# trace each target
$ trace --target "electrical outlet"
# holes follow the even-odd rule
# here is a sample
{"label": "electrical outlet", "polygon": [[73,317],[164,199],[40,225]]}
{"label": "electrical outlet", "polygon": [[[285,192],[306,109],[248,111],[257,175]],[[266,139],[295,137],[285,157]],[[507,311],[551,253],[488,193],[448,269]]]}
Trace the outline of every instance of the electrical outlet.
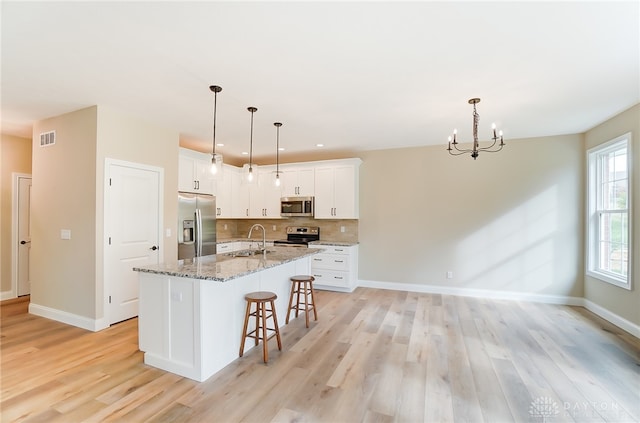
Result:
{"label": "electrical outlet", "polygon": [[71,238],[71,230],[67,229],[61,229],[60,236],[62,240],[70,240]]}
{"label": "electrical outlet", "polygon": [[345,226],[341,226],[340,229],[341,233],[345,233]]}
{"label": "electrical outlet", "polygon": [[170,238],[172,233],[171,228],[166,228],[165,232],[165,236]]}
{"label": "electrical outlet", "polygon": [[273,225],[272,228],[273,231],[276,231],[277,229],[276,225]]}
{"label": "electrical outlet", "polygon": [[453,272],[451,271],[447,271],[446,275],[447,279],[452,279],[453,277]]}
{"label": "electrical outlet", "polygon": [[227,224],[224,224],[224,230],[227,230]]}

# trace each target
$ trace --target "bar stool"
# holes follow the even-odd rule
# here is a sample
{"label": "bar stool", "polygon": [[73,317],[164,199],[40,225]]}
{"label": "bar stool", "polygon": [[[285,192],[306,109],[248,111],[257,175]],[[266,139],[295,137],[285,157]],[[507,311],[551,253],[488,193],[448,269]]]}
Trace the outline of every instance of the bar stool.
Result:
{"label": "bar stool", "polygon": [[[288,324],[291,311],[295,309],[295,317],[297,318],[300,311],[304,311],[305,315],[306,327],[309,328],[309,311],[313,311],[315,320],[317,321],[317,311],[315,305],[315,299],[313,285],[314,277],[309,275],[297,275],[290,278],[292,282],[288,309],[286,319],[286,323]],[[296,304],[293,304],[294,294],[296,297]],[[311,297],[311,301],[309,301],[309,296]]]}
{"label": "bar stool", "polygon": [[[266,364],[268,361],[268,350],[267,341],[275,335],[277,339],[278,349],[282,351],[282,345],[274,302],[277,298],[276,294],[272,292],[262,291],[257,292],[252,292],[245,295],[245,299],[247,302],[242,338],[239,352],[239,356],[242,357],[244,352],[244,347],[246,338],[254,338],[256,347],[261,339],[263,343],[263,359]],[[249,320],[251,316],[255,316],[255,329],[248,333],[247,332]],[[274,328],[267,327],[267,318],[272,318]],[[251,312],[252,303],[256,305],[255,311]],[[267,336],[268,331],[273,331],[271,335]],[[265,306],[270,303],[270,309]]]}

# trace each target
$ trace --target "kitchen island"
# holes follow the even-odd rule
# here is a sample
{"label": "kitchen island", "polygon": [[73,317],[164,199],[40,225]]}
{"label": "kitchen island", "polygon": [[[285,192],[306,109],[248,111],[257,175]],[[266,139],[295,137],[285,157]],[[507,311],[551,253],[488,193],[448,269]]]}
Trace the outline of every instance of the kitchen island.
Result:
{"label": "kitchen island", "polygon": [[[270,291],[276,293],[278,297],[275,303],[280,326],[285,322],[290,286],[289,276],[310,273],[310,257],[320,251],[316,249],[270,247],[263,253],[246,251],[206,256],[174,263],[134,268],[139,274],[139,349],[144,352],[144,363],[198,381],[204,381],[238,357],[246,304],[243,295],[255,291]],[[246,342],[245,351],[254,347],[254,342]]]}

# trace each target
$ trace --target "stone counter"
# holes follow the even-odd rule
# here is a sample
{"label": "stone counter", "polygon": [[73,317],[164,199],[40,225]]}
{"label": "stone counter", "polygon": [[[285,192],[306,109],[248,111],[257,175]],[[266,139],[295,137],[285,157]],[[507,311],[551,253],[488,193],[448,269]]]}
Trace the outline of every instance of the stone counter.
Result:
{"label": "stone counter", "polygon": [[180,260],[175,263],[141,267],[135,267],[133,271],[178,277],[224,282],[303,258],[321,252],[317,249],[312,249],[281,247],[268,247],[265,253],[260,253],[246,257],[239,257],[236,252],[205,256],[187,260]]}

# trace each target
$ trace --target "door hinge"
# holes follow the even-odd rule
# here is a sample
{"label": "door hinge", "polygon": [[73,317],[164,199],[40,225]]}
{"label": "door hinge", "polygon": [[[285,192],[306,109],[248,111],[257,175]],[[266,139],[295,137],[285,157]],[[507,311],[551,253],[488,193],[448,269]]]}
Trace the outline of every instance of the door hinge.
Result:
{"label": "door hinge", "polygon": [[111,245],[111,237],[109,237],[108,240],[108,245]]}
{"label": "door hinge", "polygon": [[112,180],[113,179],[109,178],[109,186],[113,185],[112,184]]}
{"label": "door hinge", "polygon": [[109,303],[110,305],[112,301],[112,297],[111,296],[107,297],[109,298]]}

